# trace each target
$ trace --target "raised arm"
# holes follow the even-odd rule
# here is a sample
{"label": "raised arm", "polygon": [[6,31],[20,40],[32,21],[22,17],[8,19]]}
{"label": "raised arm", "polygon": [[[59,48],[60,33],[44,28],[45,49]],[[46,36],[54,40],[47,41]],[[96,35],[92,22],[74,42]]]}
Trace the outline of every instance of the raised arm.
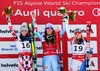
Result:
{"label": "raised arm", "polygon": [[34,25],[33,24],[35,33],[40,40],[41,42],[43,38],[43,37],[38,31],[38,27],[37,26],[35,13],[32,13],[31,18],[32,16],[32,22]]}
{"label": "raised arm", "polygon": [[[64,20],[65,18],[64,17],[63,15],[62,22],[62,29],[60,33],[60,37],[61,36],[65,33],[66,29],[66,25]],[[65,19],[67,20],[69,19],[67,18]]]}
{"label": "raised arm", "polygon": [[8,26],[11,32],[11,33],[15,40],[19,39],[18,38],[14,30],[12,24],[11,26],[11,22],[10,15],[6,15],[7,23],[8,21]]}
{"label": "raised arm", "polygon": [[69,17],[67,13],[65,16],[64,14],[63,21],[63,27],[67,34],[67,36],[70,41],[71,44],[73,39],[72,36],[70,35],[69,28],[69,24],[68,26],[69,22]]}

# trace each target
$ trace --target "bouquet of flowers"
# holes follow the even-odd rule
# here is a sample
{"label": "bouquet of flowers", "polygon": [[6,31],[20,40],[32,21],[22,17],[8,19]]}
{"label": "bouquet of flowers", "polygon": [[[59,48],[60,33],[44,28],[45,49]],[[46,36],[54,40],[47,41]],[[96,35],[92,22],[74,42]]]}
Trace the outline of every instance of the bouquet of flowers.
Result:
{"label": "bouquet of flowers", "polygon": [[2,15],[7,14],[5,15],[10,15],[14,12],[13,11],[11,6],[6,6],[3,11],[2,14]]}
{"label": "bouquet of flowers", "polygon": [[[75,14],[73,11],[68,13],[69,17],[70,20],[75,21],[75,17],[76,19]],[[67,11],[65,7],[61,7],[57,10],[62,14],[66,14],[67,12]]]}
{"label": "bouquet of flowers", "polygon": [[65,7],[61,7],[57,10],[62,14],[66,14],[67,10],[66,11]]}

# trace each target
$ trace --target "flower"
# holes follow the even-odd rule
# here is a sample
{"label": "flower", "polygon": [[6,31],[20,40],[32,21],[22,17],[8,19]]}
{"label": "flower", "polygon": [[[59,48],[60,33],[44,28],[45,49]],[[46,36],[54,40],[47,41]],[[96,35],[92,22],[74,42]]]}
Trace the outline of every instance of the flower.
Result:
{"label": "flower", "polygon": [[76,19],[75,14],[73,11],[69,13],[69,19],[73,21],[75,21],[75,17]]}
{"label": "flower", "polygon": [[11,6],[6,6],[3,11],[2,14],[2,15],[7,14],[5,15],[10,15],[14,12],[13,11]]}
{"label": "flower", "polygon": [[62,14],[65,14],[67,11],[65,7],[61,7],[57,10]]}

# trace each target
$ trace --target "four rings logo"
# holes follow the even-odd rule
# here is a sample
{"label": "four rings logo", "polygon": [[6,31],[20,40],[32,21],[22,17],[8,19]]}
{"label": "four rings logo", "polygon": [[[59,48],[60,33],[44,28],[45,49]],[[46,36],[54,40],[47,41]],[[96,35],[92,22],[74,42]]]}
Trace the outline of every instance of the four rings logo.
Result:
{"label": "four rings logo", "polygon": [[92,11],[92,13],[93,15],[98,17],[99,15],[100,17],[100,8],[94,8]]}

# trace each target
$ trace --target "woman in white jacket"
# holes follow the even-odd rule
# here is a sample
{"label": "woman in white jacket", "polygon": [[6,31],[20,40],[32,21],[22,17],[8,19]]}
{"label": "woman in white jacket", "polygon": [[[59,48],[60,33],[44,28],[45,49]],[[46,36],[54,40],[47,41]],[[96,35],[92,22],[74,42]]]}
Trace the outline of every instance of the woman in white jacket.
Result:
{"label": "woman in white jacket", "polygon": [[[72,53],[72,59],[70,69],[70,71],[78,71],[78,69],[81,71],[85,71],[86,66],[85,68],[86,65],[85,62],[84,62],[86,57],[90,58],[91,55],[89,54],[90,52],[90,46],[87,46],[86,40],[83,36],[82,34],[82,30],[78,28],[75,29],[74,33],[74,37],[71,37],[70,32],[69,34],[69,29],[68,25],[69,21],[65,19],[66,25],[67,25],[66,28],[67,35],[70,41]],[[88,54],[87,55],[87,53],[88,53]]]}

